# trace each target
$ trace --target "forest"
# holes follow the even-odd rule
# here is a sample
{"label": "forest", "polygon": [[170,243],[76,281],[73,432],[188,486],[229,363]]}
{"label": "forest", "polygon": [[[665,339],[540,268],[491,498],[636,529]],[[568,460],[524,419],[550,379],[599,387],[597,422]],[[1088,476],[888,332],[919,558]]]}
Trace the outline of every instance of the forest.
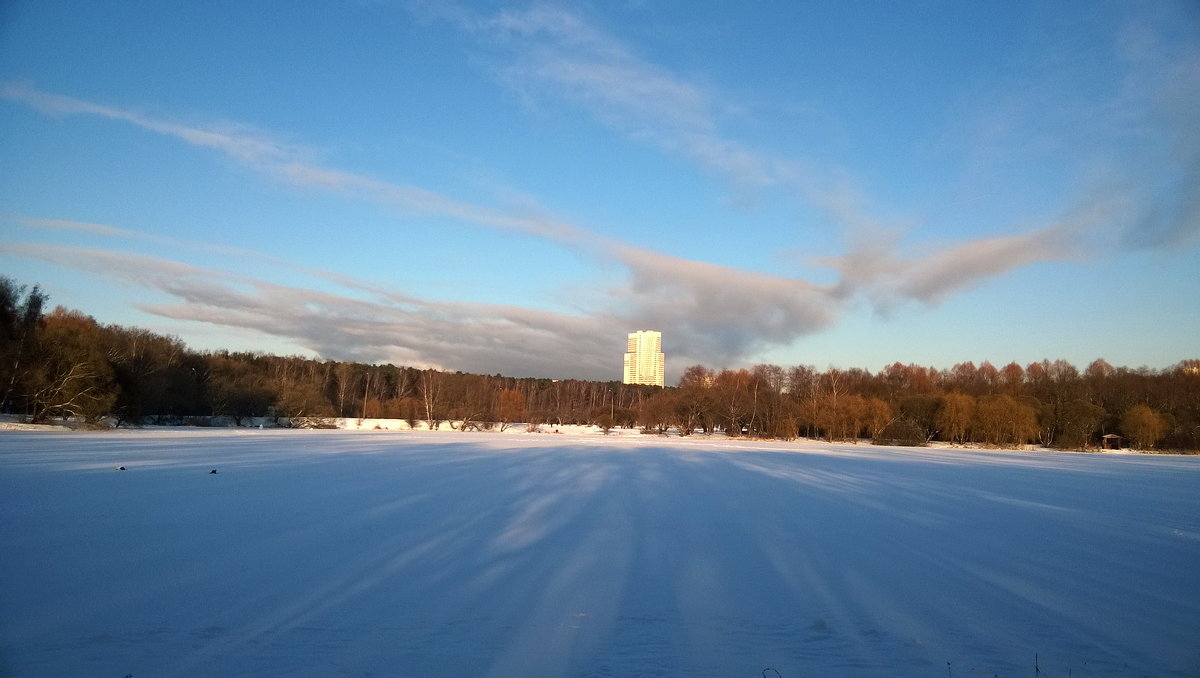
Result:
{"label": "forest", "polygon": [[685,369],[677,385],[665,388],[569,379],[521,378],[246,352],[200,352],[189,349],[181,340],[139,328],[101,324],[83,312],[59,307],[47,311],[48,297],[43,291],[0,275],[0,411],[36,424],[64,418],[97,427],[156,425],[208,425],[219,420],[243,426],[250,418],[266,418],[282,426],[330,427],[336,418],[403,419],[411,425],[467,431],[577,424],[641,429],[644,433],[710,433],[791,440],[799,437],[918,446],[934,442],[1002,447],[1033,445],[1075,450],[1124,447],[1147,451],[1200,452],[1200,359],[1185,360],[1165,370],[1116,367],[1099,358],[1081,370],[1065,360],[1003,365],[960,363],[946,370],[896,362],[873,374],[869,370],[767,365],[719,370],[696,364]]}

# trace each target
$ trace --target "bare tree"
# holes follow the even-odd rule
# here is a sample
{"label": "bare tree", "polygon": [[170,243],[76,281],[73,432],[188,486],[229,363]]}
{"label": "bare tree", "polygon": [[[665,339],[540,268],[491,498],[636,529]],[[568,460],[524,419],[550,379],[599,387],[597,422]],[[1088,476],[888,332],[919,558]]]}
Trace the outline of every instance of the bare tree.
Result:
{"label": "bare tree", "polygon": [[1061,435],[1058,440],[1058,444],[1065,448],[1074,448],[1085,449],[1092,440],[1093,435],[1108,416],[1107,411],[1102,407],[1084,399],[1078,399],[1066,405],[1060,417]]}
{"label": "bare tree", "polygon": [[421,373],[420,386],[421,397],[425,413],[425,420],[430,430],[437,430],[440,426],[441,421],[442,393],[444,382],[444,378],[441,372],[431,369],[426,369]]}
{"label": "bare tree", "polygon": [[980,442],[993,446],[1020,445],[1038,439],[1038,423],[1036,414],[1030,406],[1006,394],[986,396],[978,400],[973,427]]}
{"label": "bare tree", "polygon": [[973,396],[963,393],[949,393],[943,397],[934,422],[945,440],[958,444],[966,442],[974,417],[976,401]]}
{"label": "bare tree", "polygon": [[1122,429],[1130,439],[1136,449],[1146,450],[1153,449],[1158,442],[1163,436],[1167,428],[1164,418],[1144,403],[1140,403],[1131,407],[1122,418]]}
{"label": "bare tree", "polygon": [[895,419],[891,406],[881,398],[872,397],[867,399],[865,420],[869,436],[872,440],[879,439],[883,431]]}
{"label": "bare tree", "polygon": [[37,332],[36,345],[37,361],[26,379],[28,387],[27,397],[32,407],[32,422],[41,423],[54,416],[79,417],[94,423],[110,412],[117,393],[112,370],[102,349],[101,330],[91,317],[59,307],[45,319],[45,325]]}
{"label": "bare tree", "polygon": [[677,396],[673,390],[662,390],[641,403],[638,413],[638,422],[642,427],[643,431],[665,434],[675,418]]}
{"label": "bare tree", "polygon": [[521,421],[525,417],[526,407],[525,396],[515,389],[509,388],[499,392],[496,413],[500,431],[504,431],[513,423]]}

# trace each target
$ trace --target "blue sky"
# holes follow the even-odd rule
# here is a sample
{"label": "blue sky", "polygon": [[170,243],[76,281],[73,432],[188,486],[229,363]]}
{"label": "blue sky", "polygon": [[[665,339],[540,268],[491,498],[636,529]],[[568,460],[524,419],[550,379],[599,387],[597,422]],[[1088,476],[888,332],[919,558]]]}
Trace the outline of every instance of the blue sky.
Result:
{"label": "blue sky", "polygon": [[258,350],[509,375],[618,379],[627,331],[661,329],[671,382],[689,363],[731,368],[765,362],[878,369],[894,361],[946,367],[965,360],[1026,363],[1046,358],[1160,368],[1200,355],[1200,9],[1194,2],[749,3],[675,2],[452,3],[448,2],[13,2],[0,5],[0,271],[104,322],[135,325],[178,336],[196,349]]}

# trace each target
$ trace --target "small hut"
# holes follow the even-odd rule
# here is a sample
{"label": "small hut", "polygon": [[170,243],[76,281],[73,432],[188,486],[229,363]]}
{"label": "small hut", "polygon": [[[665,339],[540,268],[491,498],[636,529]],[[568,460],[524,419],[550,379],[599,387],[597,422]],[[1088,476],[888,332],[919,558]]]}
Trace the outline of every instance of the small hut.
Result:
{"label": "small hut", "polygon": [[1101,449],[1106,450],[1110,450],[1121,449],[1123,446],[1122,442],[1124,438],[1116,434],[1110,434],[1102,435],[1100,442],[1101,442]]}

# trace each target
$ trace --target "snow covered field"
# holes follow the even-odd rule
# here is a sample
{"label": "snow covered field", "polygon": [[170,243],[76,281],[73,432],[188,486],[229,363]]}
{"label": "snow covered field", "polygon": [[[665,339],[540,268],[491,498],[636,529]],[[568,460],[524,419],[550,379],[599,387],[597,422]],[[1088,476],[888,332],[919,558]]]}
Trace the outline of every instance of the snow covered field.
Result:
{"label": "snow covered field", "polygon": [[276,430],[143,431],[93,433],[0,431],[0,675],[158,678],[244,676],[704,676],[789,678],[836,676],[1065,676],[1200,676],[1200,457],[897,449],[866,446],[568,435]]}

